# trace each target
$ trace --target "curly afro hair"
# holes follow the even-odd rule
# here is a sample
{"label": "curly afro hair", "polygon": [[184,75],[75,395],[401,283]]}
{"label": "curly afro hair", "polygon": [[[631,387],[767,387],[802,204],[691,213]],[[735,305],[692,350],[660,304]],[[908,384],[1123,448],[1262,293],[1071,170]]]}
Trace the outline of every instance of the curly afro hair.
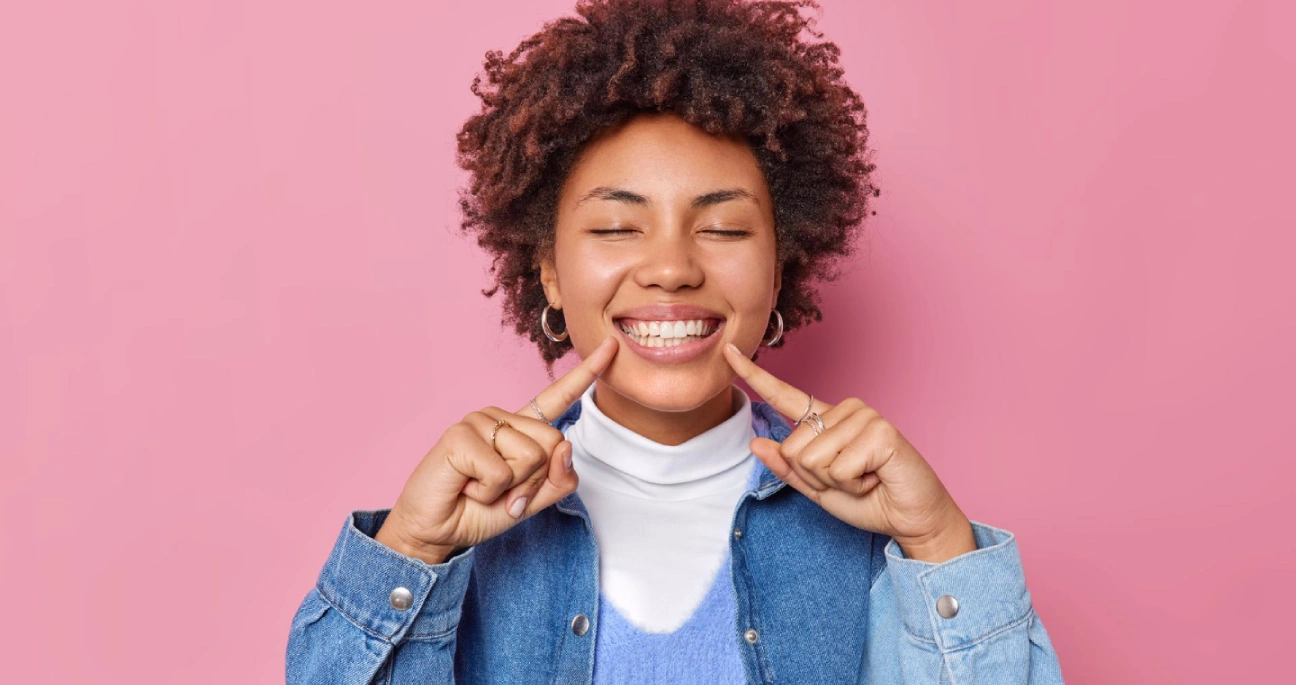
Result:
{"label": "curly afro hair", "polygon": [[457,164],[470,173],[470,185],[460,193],[463,226],[493,258],[494,286],[482,292],[489,297],[503,289],[505,322],[536,343],[548,368],[571,348],[570,341],[555,343],[544,336],[537,321],[547,302],[540,283],[539,261],[552,252],[559,191],[585,143],[604,129],[620,125],[639,113],[671,112],[712,135],[742,136],[750,143],[770,189],[774,207],[777,252],[784,271],[777,306],[789,331],[822,318],[813,284],[836,277],[835,262],[853,251],[857,231],[879,191],[873,184],[864,102],[843,80],[838,47],[822,38],[802,9],[819,9],[815,0],[744,2],[737,0],[579,0],[575,16],[553,20],[506,55],[499,51],[485,53],[485,74],[474,79],[471,90],[482,100],[482,110],[466,121],[458,135]]}

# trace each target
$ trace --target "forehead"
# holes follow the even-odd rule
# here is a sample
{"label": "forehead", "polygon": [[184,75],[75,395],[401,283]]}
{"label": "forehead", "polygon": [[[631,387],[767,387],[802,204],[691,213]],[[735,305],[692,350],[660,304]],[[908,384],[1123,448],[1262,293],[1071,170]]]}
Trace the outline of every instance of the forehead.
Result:
{"label": "forehead", "polygon": [[561,202],[569,210],[586,191],[599,186],[625,187],[656,201],[671,202],[722,188],[742,188],[753,194],[762,205],[768,206],[768,188],[754,153],[748,144],[739,138],[714,136],[672,114],[645,114],[636,117],[620,127],[602,133],[585,146],[564,185]]}

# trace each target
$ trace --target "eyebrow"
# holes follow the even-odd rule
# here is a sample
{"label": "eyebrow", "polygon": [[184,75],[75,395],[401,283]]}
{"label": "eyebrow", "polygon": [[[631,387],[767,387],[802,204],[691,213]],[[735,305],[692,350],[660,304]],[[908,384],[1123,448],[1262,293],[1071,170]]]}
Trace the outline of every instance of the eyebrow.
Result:
{"label": "eyebrow", "polygon": [[[628,204],[641,205],[647,205],[651,203],[647,197],[622,188],[602,186],[593,189],[587,193],[578,201],[577,206],[591,199],[620,202]],[[694,208],[710,207],[724,202],[739,199],[745,199],[756,202],[755,196],[748,191],[740,188],[733,188],[709,192],[694,198],[690,204]]]}

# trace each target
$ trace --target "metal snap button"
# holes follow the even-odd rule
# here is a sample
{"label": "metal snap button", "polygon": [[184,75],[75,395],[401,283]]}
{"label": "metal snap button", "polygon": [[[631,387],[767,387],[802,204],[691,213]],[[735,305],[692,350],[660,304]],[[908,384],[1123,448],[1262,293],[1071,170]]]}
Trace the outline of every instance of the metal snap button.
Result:
{"label": "metal snap button", "polygon": [[583,636],[588,632],[590,625],[589,619],[583,614],[579,614],[574,617],[571,623],[571,629],[574,634],[578,636]]}
{"label": "metal snap button", "polygon": [[742,537],[743,533],[741,529],[736,529],[733,531],[733,535],[735,539],[739,539]]}
{"label": "metal snap button", "polygon": [[748,643],[753,644],[758,641],[758,632],[754,629],[747,629],[744,634],[744,638]]}
{"label": "metal snap button", "polygon": [[399,611],[406,611],[413,605],[413,596],[410,590],[404,587],[398,587],[391,591],[389,598],[390,605],[395,609]]}
{"label": "metal snap button", "polygon": [[944,595],[938,598],[936,605],[937,611],[940,616],[947,619],[952,618],[957,615],[959,609],[958,602],[952,595]]}

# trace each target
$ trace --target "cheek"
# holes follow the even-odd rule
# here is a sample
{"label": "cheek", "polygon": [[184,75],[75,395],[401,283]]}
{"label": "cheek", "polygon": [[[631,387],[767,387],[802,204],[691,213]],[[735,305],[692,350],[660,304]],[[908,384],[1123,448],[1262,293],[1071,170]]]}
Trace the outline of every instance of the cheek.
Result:
{"label": "cheek", "polygon": [[713,279],[725,294],[727,300],[742,327],[759,329],[757,335],[763,331],[774,303],[774,267],[771,257],[763,254],[753,254],[741,259],[729,260],[716,264],[711,274]]}
{"label": "cheek", "polygon": [[[595,254],[588,250],[582,251],[570,250],[556,262],[558,279],[562,297],[564,314],[573,327],[572,332],[574,337],[583,337],[591,334],[591,330],[603,327],[604,312],[614,297],[624,278],[626,267],[605,255]],[[597,345],[601,338],[592,341],[591,345]]]}

